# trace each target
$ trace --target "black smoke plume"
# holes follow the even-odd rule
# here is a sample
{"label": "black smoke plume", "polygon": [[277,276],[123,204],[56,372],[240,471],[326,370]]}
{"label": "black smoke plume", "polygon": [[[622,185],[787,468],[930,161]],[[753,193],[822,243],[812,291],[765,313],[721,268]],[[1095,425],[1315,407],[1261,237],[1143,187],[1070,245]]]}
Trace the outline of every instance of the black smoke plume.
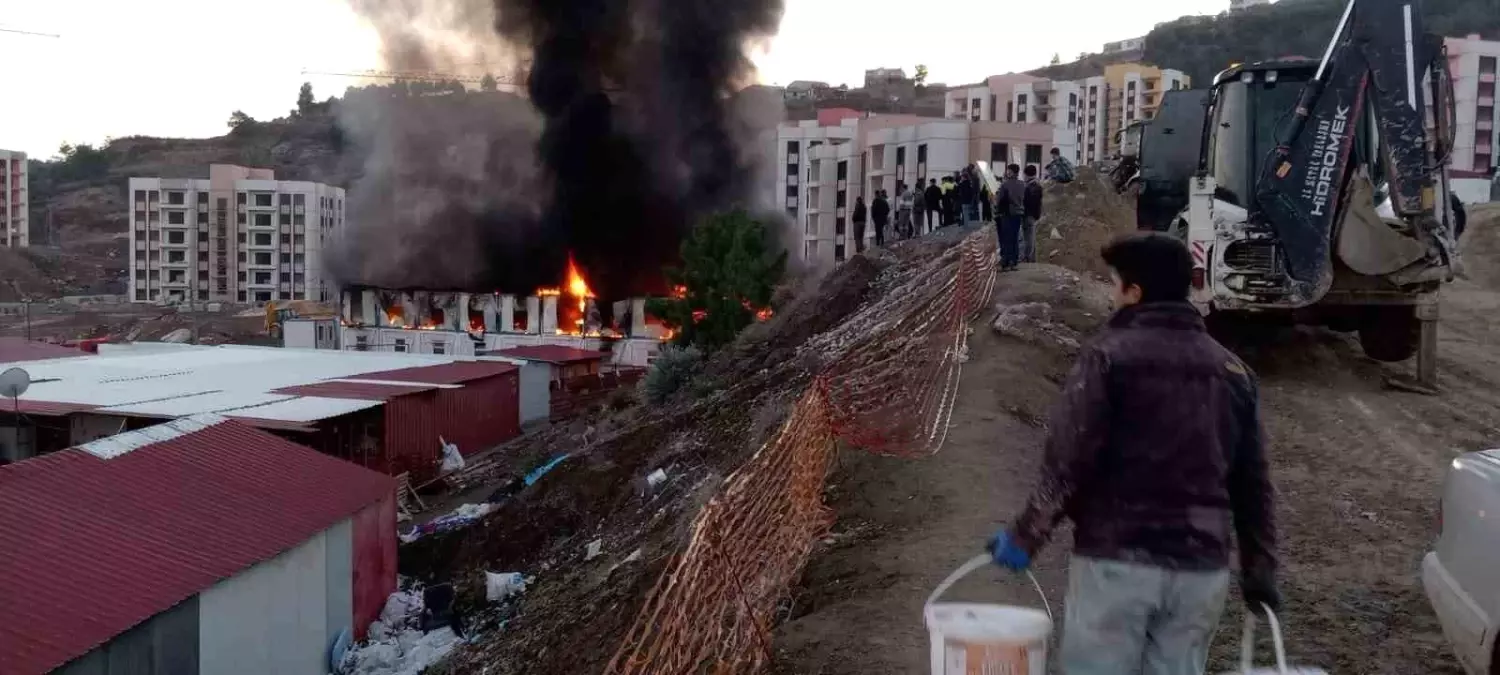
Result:
{"label": "black smoke plume", "polygon": [[[411,0],[350,0],[381,32],[390,69],[459,65],[473,54],[504,54],[515,65],[531,109],[525,115],[505,107],[490,117],[461,115],[454,122],[436,96],[425,104],[444,108],[443,114],[371,115],[383,121],[351,134],[387,151],[373,155],[349,199],[370,207],[348,214],[352,234],[336,249],[329,265],[347,281],[392,287],[457,288],[519,292],[558,284],[570,252],[597,293],[612,298],[663,291],[661,268],[675,261],[682,236],[702,215],[738,204],[751,206],[756,153],[745,151],[758,128],[780,120],[747,118],[736,96],[754,72],[745,52],[751,42],[774,35],[782,14],[782,0],[495,0],[486,9],[473,0],[452,4]],[[497,44],[470,45],[453,35],[477,40],[473,22],[486,20]],[[430,40],[434,23],[447,31],[448,40]]]}

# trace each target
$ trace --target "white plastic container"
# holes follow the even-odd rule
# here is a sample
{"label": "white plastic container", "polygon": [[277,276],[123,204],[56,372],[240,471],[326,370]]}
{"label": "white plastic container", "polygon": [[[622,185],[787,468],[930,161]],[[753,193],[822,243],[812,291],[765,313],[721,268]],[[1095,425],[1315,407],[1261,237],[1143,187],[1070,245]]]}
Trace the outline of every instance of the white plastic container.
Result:
{"label": "white plastic container", "polygon": [[1286,655],[1279,623],[1270,608],[1263,605],[1272,635],[1276,661],[1276,668],[1256,668],[1253,664],[1255,617],[1253,613],[1246,612],[1242,637],[1240,670],[1224,675],[1328,675],[1327,671],[1315,668],[1287,665]]}
{"label": "white plastic container", "polygon": [[[1044,594],[1042,600],[1045,611],[1025,607],[974,603],[940,603],[936,600],[956,581],[974,570],[992,564],[989,555],[980,555],[959,567],[935,589],[924,607],[925,624],[929,631],[932,675],[967,675],[972,672],[990,675],[1045,675],[1048,641],[1053,628],[1053,620]],[[1034,577],[1027,573],[1040,595],[1042,590]]]}

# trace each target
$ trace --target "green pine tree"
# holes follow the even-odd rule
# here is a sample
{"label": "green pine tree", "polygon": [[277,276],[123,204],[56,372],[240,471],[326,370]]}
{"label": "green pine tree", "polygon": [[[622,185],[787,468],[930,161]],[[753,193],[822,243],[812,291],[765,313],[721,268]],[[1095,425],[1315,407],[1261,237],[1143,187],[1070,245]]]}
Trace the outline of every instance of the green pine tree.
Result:
{"label": "green pine tree", "polygon": [[670,298],[652,300],[649,312],[678,327],[676,344],[693,345],[709,350],[730,343],[741,330],[756,320],[756,311],[770,307],[774,286],[782,277],[786,263],[786,253],[775,249],[766,226],[741,209],[710,215],[694,228],[681,246],[682,266],[665,269],[667,281],[680,291]]}

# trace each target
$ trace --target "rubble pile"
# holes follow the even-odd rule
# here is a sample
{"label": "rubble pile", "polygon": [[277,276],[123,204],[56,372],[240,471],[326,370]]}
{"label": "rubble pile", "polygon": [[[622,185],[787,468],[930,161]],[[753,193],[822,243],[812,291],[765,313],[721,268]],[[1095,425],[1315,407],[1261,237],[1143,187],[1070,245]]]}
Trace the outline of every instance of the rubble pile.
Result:
{"label": "rubble pile", "polygon": [[[864,307],[900,290],[908,268],[939,263],[965,233],[955,231],[854,259],[820,279],[808,281],[769,321],[749,328],[735,344],[710,357],[700,376],[664,405],[608,412],[599,434],[585,444],[566,434],[542,434],[507,451],[539,463],[561,451],[572,457],[493,506],[493,512],[463,531],[430,533],[401,548],[401,573],[427,583],[451,583],[458,594],[455,606],[476,621],[466,631],[478,637],[444,664],[450,673],[601,673],[614,655],[651,590],[688,537],[692,521],[732,474],[781,427],[791,406],[838,347],[832,343],[809,349],[815,337],[834,331]],[[537,577],[511,610],[499,615],[487,611],[487,574],[499,568]]]}
{"label": "rubble pile", "polygon": [[1066,184],[1051,184],[1046,189],[1043,205],[1043,215],[1037,225],[1037,262],[1049,263],[1107,278],[1108,270],[1099,259],[1099,250],[1116,236],[1136,231],[1135,209],[1125,197],[1115,192],[1107,176],[1088,167],[1078,167],[1076,181]]}

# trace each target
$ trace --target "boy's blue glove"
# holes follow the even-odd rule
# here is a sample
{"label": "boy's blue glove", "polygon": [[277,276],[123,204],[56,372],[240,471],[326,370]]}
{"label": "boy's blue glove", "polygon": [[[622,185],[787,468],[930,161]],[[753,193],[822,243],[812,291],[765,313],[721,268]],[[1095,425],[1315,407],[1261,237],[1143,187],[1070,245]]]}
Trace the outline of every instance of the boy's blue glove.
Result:
{"label": "boy's blue glove", "polygon": [[1006,530],[1001,530],[990,541],[987,548],[996,564],[1018,572],[1026,570],[1030,564],[1030,555],[1016,544],[1014,540]]}

